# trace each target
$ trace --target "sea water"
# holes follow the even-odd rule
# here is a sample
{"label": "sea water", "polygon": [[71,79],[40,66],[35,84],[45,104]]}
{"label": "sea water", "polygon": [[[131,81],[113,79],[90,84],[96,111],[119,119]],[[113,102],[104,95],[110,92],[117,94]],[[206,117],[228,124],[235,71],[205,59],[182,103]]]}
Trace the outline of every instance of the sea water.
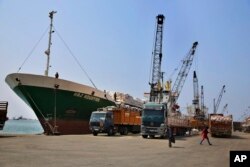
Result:
{"label": "sea water", "polygon": [[6,120],[4,127],[2,131],[0,131],[0,134],[42,134],[44,132],[42,127],[41,126],[40,122],[37,120],[8,120],[7,122]]}

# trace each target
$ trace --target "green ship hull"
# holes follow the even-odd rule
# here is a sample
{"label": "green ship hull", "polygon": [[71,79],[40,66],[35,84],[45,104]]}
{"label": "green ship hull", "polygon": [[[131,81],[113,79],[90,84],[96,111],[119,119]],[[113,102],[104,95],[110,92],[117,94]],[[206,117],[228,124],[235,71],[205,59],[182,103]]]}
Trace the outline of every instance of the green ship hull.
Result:
{"label": "green ship hull", "polygon": [[92,111],[94,111],[98,108],[115,105],[113,99],[104,92],[94,88],[84,85],[79,84],[69,81],[56,78],[38,75],[26,74],[15,73],[7,76],[6,78],[6,82],[15,93],[32,108],[34,112],[39,120],[46,134],[51,134],[55,133],[60,134],[83,134],[90,133],[88,124],[90,116]]}

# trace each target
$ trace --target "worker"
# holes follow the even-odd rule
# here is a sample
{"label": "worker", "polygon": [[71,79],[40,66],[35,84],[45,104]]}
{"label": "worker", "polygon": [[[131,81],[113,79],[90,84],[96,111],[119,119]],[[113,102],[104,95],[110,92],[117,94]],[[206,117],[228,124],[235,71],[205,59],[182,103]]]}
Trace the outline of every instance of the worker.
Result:
{"label": "worker", "polygon": [[200,143],[201,146],[202,144],[202,143],[206,138],[207,140],[209,145],[212,145],[209,140],[208,135],[209,131],[208,133],[208,127],[205,127],[202,131],[202,139]]}
{"label": "worker", "polygon": [[173,134],[172,128],[169,126],[167,128],[167,134],[169,143],[169,147],[172,147],[172,143],[175,143],[175,138]]}
{"label": "worker", "polygon": [[57,80],[59,77],[59,76],[58,72],[56,72],[55,77]]}
{"label": "worker", "polygon": [[118,100],[117,99],[117,95],[115,91],[114,96],[114,101]]}

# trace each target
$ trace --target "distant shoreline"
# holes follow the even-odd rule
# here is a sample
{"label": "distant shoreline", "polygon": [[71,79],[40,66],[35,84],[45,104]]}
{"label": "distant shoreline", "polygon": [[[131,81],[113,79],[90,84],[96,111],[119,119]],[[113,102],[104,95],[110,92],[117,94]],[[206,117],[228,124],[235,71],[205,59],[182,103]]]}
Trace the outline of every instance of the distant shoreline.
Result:
{"label": "distant shoreline", "polygon": [[37,119],[31,118],[27,118],[20,116],[18,117],[14,117],[10,119],[7,120],[39,120]]}

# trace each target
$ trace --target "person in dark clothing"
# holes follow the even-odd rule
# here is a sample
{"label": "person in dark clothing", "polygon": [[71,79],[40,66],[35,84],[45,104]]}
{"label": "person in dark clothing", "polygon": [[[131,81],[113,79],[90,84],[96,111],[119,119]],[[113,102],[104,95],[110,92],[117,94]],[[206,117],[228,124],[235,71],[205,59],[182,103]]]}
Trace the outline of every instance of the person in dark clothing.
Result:
{"label": "person in dark clothing", "polygon": [[57,78],[58,80],[59,76],[58,71],[57,73],[56,71],[55,78]]}
{"label": "person in dark clothing", "polygon": [[117,97],[116,91],[114,94],[114,101],[116,101]]}
{"label": "person in dark clothing", "polygon": [[169,147],[172,147],[172,143],[175,143],[175,140],[172,129],[169,125],[167,128],[167,132],[169,144]]}
{"label": "person in dark clothing", "polygon": [[212,145],[209,140],[208,135],[209,131],[208,133],[208,127],[205,127],[202,131],[202,139],[200,143],[201,146],[202,144],[202,143],[206,138],[207,140],[209,145]]}

